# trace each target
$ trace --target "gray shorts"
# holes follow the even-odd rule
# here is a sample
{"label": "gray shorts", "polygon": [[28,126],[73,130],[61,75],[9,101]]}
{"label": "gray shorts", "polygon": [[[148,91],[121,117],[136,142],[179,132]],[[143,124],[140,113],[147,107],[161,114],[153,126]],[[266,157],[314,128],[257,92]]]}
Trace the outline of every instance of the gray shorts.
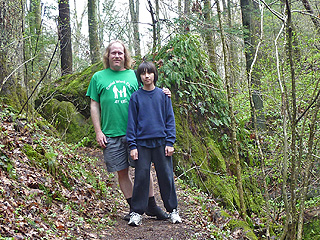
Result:
{"label": "gray shorts", "polygon": [[106,148],[103,150],[104,160],[107,167],[108,172],[114,172],[122,170],[127,168],[130,166],[134,167],[134,161],[131,159],[130,154],[128,147],[126,136],[123,136],[119,137],[107,137],[107,141]]}

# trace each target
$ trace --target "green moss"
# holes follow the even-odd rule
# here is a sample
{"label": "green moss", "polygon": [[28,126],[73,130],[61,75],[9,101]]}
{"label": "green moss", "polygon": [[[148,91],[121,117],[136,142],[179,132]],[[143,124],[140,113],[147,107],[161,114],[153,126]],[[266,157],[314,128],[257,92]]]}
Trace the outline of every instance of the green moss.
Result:
{"label": "green moss", "polygon": [[265,203],[261,190],[258,183],[257,182],[256,178],[252,177],[243,177],[243,186],[244,190],[245,202],[248,211],[257,213],[261,213],[263,216],[266,212],[261,212],[261,208]]}
{"label": "green moss", "polygon": [[29,144],[25,144],[23,147],[23,150],[27,156],[30,160],[31,161],[31,165],[38,167],[45,168],[46,164],[45,163],[45,156],[44,158],[45,150],[39,145],[38,144],[36,149],[35,149],[30,145]]}
{"label": "green moss", "polygon": [[84,116],[79,113],[76,108],[71,102],[63,101],[60,102],[59,100],[53,98],[46,104],[42,111],[44,116],[48,121],[52,123],[54,127],[58,130],[62,138],[68,142],[72,142],[75,143],[79,141],[83,138],[89,133],[91,128]]}
{"label": "green moss", "polygon": [[227,171],[226,162],[219,149],[217,144],[215,143],[213,139],[209,138],[208,139],[207,141],[209,154],[211,156],[210,167],[210,168],[219,170],[219,172],[226,173]]}
{"label": "green moss", "polygon": [[35,125],[40,129],[45,132],[49,135],[51,136],[58,137],[59,135],[59,134],[55,128],[46,120],[44,118],[40,117],[40,118],[35,119]]}
{"label": "green moss", "polygon": [[[78,112],[86,118],[86,119],[90,117],[90,112],[89,107],[90,99],[86,96],[86,92],[89,84],[92,77],[95,72],[103,69],[103,64],[100,62],[89,67],[80,73],[78,73],[71,75],[66,75],[60,78],[53,82],[51,82],[43,87],[40,92],[37,100],[36,98],[35,105],[37,109],[40,106],[45,104],[52,99],[56,99],[61,102],[65,101],[73,103],[76,107]],[[44,110],[40,109],[42,115]]]}
{"label": "green moss", "polygon": [[231,218],[233,217],[226,212],[227,211],[221,210],[220,213],[221,216],[227,218]]}
{"label": "green moss", "polygon": [[89,145],[94,145],[95,141],[95,133],[91,122],[89,109],[90,99],[85,95],[92,76],[95,72],[103,69],[103,64],[100,62],[89,67],[80,73],[64,76],[54,82],[43,87],[35,104],[42,116],[57,129],[62,139],[68,142],[76,143],[80,141],[85,137],[88,137],[89,141]]}
{"label": "green moss", "polygon": [[239,199],[237,189],[234,180],[226,175],[227,170],[226,161],[220,151],[218,146],[209,134],[205,135],[198,135],[193,133],[195,124],[192,118],[179,113],[175,107],[177,138],[175,146],[174,164],[176,168],[176,173],[193,186],[196,186],[202,189],[203,191],[208,192],[216,198],[223,205],[227,207],[231,207],[235,205],[239,206]]}
{"label": "green moss", "polygon": [[234,231],[237,229],[243,229],[243,232],[248,239],[253,240],[258,240],[258,239],[255,235],[252,230],[246,222],[244,221],[233,219],[231,219],[228,224],[227,227]]}
{"label": "green moss", "polygon": [[4,94],[3,99],[3,103],[4,103],[10,106],[18,111],[22,108],[22,106],[25,102],[27,98],[26,91],[18,84],[16,85],[11,85],[6,87],[6,94]]}
{"label": "green moss", "polygon": [[320,240],[320,219],[315,219],[309,222],[304,224],[303,231],[303,239],[306,240],[312,239],[315,240]]}

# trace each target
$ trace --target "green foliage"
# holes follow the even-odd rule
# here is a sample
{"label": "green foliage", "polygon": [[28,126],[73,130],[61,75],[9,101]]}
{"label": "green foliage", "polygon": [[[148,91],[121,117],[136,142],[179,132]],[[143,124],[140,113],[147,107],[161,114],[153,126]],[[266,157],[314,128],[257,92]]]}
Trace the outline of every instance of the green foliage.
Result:
{"label": "green foliage", "polygon": [[320,224],[320,220],[318,219],[314,219],[304,224],[303,233],[303,240],[310,240],[308,239],[319,240],[320,238],[320,227],[319,229]]}
{"label": "green foliage", "polygon": [[[306,208],[311,208],[320,206],[320,197],[319,195],[317,196],[311,197],[311,198],[305,201]],[[316,194],[320,194],[316,191],[315,192]]]}
{"label": "green foliage", "polygon": [[1,148],[1,144],[0,147],[0,168],[3,170],[8,172],[10,176],[10,177],[15,178],[16,178],[15,172],[14,165],[10,159],[4,154],[2,153]]}
{"label": "green foliage", "polygon": [[236,229],[243,229],[246,238],[252,240],[256,240],[258,239],[255,235],[252,230],[247,223],[248,222],[242,221],[238,221],[233,219],[228,223],[228,227],[232,230],[234,231]]}
{"label": "green foliage", "polygon": [[154,60],[157,62],[159,69],[159,85],[166,86],[173,89],[175,93],[175,97],[178,101],[179,112],[182,114],[192,114],[207,122],[206,127],[211,130],[228,126],[230,121],[227,110],[226,97],[224,93],[222,80],[213,72],[208,63],[208,58],[201,45],[199,36],[191,35],[177,35],[165,46],[160,49]]}

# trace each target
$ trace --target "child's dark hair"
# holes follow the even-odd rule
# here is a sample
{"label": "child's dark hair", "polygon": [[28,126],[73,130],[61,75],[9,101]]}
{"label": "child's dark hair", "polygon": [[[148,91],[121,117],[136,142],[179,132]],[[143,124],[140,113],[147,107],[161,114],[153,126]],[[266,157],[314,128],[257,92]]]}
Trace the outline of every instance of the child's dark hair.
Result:
{"label": "child's dark hair", "polygon": [[137,70],[137,78],[139,82],[143,84],[142,80],[141,79],[140,75],[146,73],[146,72],[150,73],[154,73],[154,84],[155,86],[158,79],[158,73],[157,69],[153,63],[151,62],[149,62],[143,61],[139,66]]}

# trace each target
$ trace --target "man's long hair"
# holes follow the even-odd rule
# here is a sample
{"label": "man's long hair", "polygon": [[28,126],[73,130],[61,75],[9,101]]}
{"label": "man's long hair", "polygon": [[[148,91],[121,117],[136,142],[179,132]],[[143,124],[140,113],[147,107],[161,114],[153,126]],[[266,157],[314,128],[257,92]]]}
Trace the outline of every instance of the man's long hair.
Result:
{"label": "man's long hair", "polygon": [[119,43],[123,46],[124,50],[125,60],[124,67],[127,69],[131,69],[132,60],[131,59],[130,51],[129,51],[121,40],[115,40],[111,42],[110,42],[106,49],[106,50],[103,56],[103,61],[104,67],[105,69],[110,67],[109,60],[110,51],[111,47],[114,43]]}

